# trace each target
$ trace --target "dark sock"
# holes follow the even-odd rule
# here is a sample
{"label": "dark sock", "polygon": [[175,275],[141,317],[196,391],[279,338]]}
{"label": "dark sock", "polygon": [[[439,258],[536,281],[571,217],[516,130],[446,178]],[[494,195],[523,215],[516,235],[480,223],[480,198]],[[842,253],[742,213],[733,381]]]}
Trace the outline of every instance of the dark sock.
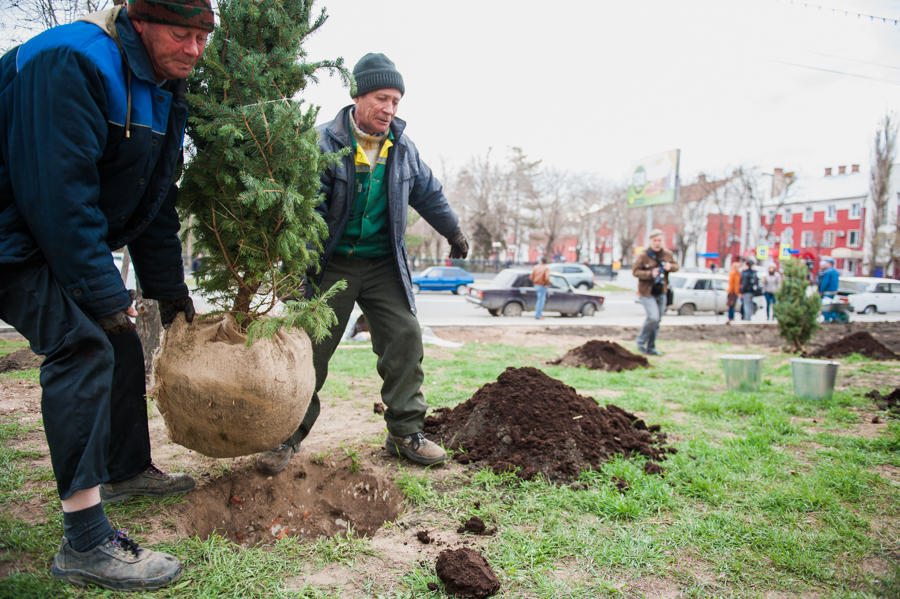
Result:
{"label": "dark sock", "polygon": [[115,534],[100,503],[89,508],[73,512],[64,513],[64,535],[68,540],[71,547],[78,552],[86,552],[93,549]]}

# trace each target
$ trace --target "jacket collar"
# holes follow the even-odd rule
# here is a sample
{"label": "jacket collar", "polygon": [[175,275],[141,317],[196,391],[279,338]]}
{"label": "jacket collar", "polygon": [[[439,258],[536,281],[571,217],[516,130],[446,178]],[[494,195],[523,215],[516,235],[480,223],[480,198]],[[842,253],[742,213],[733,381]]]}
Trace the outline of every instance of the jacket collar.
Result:
{"label": "jacket collar", "polygon": [[[327,132],[335,137],[343,146],[348,147],[352,145],[349,122],[350,114],[355,105],[348,105],[339,111],[336,117],[327,128]],[[405,121],[396,117],[392,120],[391,129],[395,144],[398,144],[406,125]]]}
{"label": "jacket collar", "polygon": [[129,19],[125,10],[122,10],[118,16],[116,23],[122,44],[130,67],[137,78],[152,83],[156,83],[149,55],[140,36]]}

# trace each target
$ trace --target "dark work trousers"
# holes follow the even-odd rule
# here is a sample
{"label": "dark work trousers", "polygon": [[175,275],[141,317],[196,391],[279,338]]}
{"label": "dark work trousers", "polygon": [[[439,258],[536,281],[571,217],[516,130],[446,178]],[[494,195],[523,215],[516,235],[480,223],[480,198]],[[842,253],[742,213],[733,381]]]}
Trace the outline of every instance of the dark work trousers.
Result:
{"label": "dark work trousers", "polygon": [[78,307],[54,277],[45,262],[38,261],[26,265],[0,266],[0,318],[10,324],[29,341],[33,352],[45,357],[40,371],[42,417],[59,495],[66,500],[74,491],[93,488],[101,483],[121,481],[137,475],[150,466],[150,447],[145,394],[143,351],[137,332],[108,336],[95,321]]}
{"label": "dark work trousers", "polygon": [[320,412],[318,392],[327,378],[328,364],[341,339],[350,317],[355,302],[364,314],[372,339],[373,351],[377,356],[377,370],[383,381],[381,393],[386,409],[385,418],[389,432],[395,436],[405,436],[422,430],[427,406],[420,388],[424,378],[422,363],[424,354],[420,327],[416,317],[411,311],[393,256],[367,259],[353,259],[334,255],[326,269],[320,288],[325,291],[342,279],[347,281],[347,289],[337,294],[330,302],[338,321],[330,330],[331,335],[318,344],[313,341],[313,354],[316,377],[316,388],[306,415],[298,429],[285,443],[297,444],[308,435]]}

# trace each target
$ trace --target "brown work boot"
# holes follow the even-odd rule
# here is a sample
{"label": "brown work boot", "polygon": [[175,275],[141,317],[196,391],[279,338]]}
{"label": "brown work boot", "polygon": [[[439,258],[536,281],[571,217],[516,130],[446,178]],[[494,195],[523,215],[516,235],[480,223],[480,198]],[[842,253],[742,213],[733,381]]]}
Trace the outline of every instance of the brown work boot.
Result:
{"label": "brown work boot", "polygon": [[299,453],[301,448],[301,444],[292,445],[284,443],[273,449],[259,454],[256,459],[256,465],[257,469],[264,473],[271,474],[277,473],[283,470],[288,464],[295,453]]}
{"label": "brown work boot", "polygon": [[128,480],[100,485],[100,492],[101,502],[105,505],[125,501],[134,495],[157,496],[155,497],[180,494],[189,491],[195,487],[196,483],[193,477],[182,473],[165,474],[151,462],[150,466],[142,473]]}
{"label": "brown work boot", "polygon": [[164,587],[178,580],[182,576],[184,569],[179,560],[168,554],[140,548],[135,541],[127,537],[127,531],[119,530],[107,541],[86,552],[77,552],[68,544],[68,539],[64,539],[57,554],[54,558],[51,571],[54,577],[79,587],[91,584],[107,589],[123,591],[152,590]]}
{"label": "brown work boot", "polygon": [[422,432],[418,432],[402,437],[396,437],[389,433],[386,438],[385,449],[391,453],[425,465],[430,465],[443,462],[448,458],[447,454],[441,447],[425,438]]}

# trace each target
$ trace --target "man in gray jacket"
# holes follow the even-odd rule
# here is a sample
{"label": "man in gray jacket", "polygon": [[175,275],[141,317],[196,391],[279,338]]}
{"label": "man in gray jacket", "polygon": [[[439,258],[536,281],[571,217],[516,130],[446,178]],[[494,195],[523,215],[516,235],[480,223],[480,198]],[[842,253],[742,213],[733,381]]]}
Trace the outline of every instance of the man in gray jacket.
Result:
{"label": "man in gray jacket", "polygon": [[316,386],[307,414],[297,431],[280,446],[257,456],[256,466],[263,472],[274,473],[284,469],[317,419],[320,409],[318,393],[326,379],[329,361],[338,345],[355,303],[360,306],[370,331],[379,374],[384,381],[381,392],[388,431],[385,447],[390,452],[427,465],[447,460],[445,451],[422,435],[427,405],[421,392],[423,349],[404,242],[408,206],[414,209],[451,244],[450,259],[466,258],[468,243],[438,181],[420,157],[414,144],[403,134],[407,123],[394,117],[406,87],[393,62],[383,55],[369,53],[356,64],[353,72],[357,85],[354,104],[343,108],[334,120],[319,127],[321,149],[333,153],[349,147],[350,152],[321,175],[321,190],[325,198],[319,209],[329,229],[319,264],[322,270],[307,277],[325,291],[341,280],[347,280],[347,289],[338,293],[330,302],[338,321],[328,338],[313,346]]}

